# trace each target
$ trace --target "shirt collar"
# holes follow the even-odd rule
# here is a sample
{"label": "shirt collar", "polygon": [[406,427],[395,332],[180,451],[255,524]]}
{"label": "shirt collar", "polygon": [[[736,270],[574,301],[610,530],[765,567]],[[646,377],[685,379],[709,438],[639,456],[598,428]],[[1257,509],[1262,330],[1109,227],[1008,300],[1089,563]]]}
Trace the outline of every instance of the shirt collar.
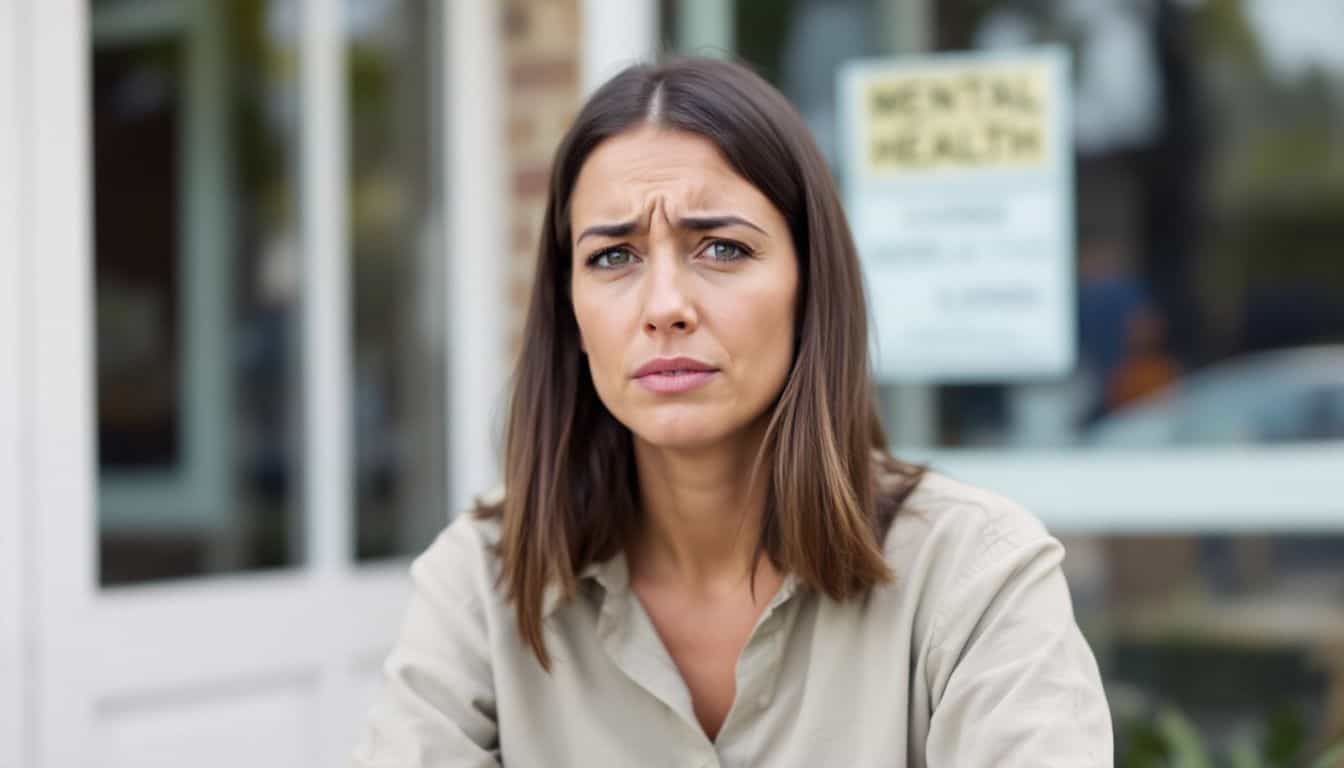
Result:
{"label": "shirt collar", "polygon": [[782,604],[792,597],[798,589],[802,583],[792,571],[786,573],[780,587],[771,602],[768,608],[772,609]]}
{"label": "shirt collar", "polygon": [[[582,570],[578,579],[578,590],[583,590],[586,582],[594,582],[601,586],[608,598],[625,592],[629,585],[629,574],[628,565],[624,552],[619,552],[604,562],[589,562]],[[768,608],[772,610],[792,597],[802,584],[794,573],[788,572]],[[559,584],[553,582],[547,585],[543,595],[543,618],[549,617],[564,600],[565,596]]]}
{"label": "shirt collar", "polygon": [[[581,571],[578,578],[578,589],[582,590],[586,582],[595,582],[605,590],[608,596],[626,591],[629,583],[629,573],[626,558],[623,552],[618,551],[613,557],[601,562],[590,562]],[[565,598],[561,585],[551,581],[547,586],[543,595],[543,618],[549,617]]]}

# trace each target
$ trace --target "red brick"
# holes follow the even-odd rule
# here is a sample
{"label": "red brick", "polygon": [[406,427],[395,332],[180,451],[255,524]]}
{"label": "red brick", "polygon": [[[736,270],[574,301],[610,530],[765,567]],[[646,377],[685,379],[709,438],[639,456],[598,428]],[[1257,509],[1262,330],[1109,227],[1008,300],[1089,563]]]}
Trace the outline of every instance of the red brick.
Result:
{"label": "red brick", "polygon": [[576,57],[572,54],[546,56],[531,56],[511,62],[509,70],[509,84],[517,91],[532,90],[544,88],[577,88],[578,75]]}
{"label": "red brick", "polygon": [[514,198],[525,198],[542,197],[547,193],[549,180],[549,168],[533,166],[515,169],[513,176],[513,183],[512,187]]}
{"label": "red brick", "polygon": [[509,2],[503,11],[503,28],[506,40],[513,41],[525,40],[530,30],[531,25],[526,2]]}
{"label": "red brick", "polygon": [[513,247],[515,251],[525,253],[531,250],[536,244],[536,237],[533,233],[533,229],[526,221],[516,218],[513,229]]}
{"label": "red brick", "polygon": [[510,144],[514,146],[524,145],[531,142],[536,133],[534,122],[530,117],[516,116],[509,121],[508,136]]}

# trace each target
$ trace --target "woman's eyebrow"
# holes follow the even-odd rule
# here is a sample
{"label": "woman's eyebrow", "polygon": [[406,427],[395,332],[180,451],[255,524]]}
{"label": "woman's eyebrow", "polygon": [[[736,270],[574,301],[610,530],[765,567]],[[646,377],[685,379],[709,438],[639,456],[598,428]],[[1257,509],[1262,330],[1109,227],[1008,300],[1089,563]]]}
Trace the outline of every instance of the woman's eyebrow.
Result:
{"label": "woman's eyebrow", "polygon": [[710,230],[732,225],[742,225],[755,230],[763,234],[767,234],[764,229],[742,217],[734,215],[693,216],[683,217],[678,220],[678,226],[697,231]]}
{"label": "woman's eyebrow", "polygon": [[[706,231],[732,225],[742,225],[767,235],[763,228],[742,217],[735,215],[682,216],[676,222],[679,227],[697,231]],[[576,244],[589,235],[597,235],[611,237],[621,237],[634,233],[640,224],[636,219],[621,222],[594,225],[584,229],[576,240]]]}
{"label": "woman's eyebrow", "polygon": [[611,237],[620,237],[628,235],[634,232],[638,224],[637,220],[632,219],[628,221],[611,224],[600,224],[591,226],[583,230],[576,240],[576,244],[589,235],[597,235]]}

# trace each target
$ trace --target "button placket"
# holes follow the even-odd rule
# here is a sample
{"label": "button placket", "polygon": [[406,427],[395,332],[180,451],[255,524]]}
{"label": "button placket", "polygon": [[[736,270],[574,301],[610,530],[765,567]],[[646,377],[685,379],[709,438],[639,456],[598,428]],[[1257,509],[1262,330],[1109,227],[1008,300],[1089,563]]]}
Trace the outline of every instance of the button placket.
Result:
{"label": "button placket", "polygon": [[775,615],[761,655],[761,677],[755,699],[758,710],[764,710],[772,703],[778,684],[779,675],[777,669],[783,657],[785,644],[789,634],[786,630],[796,618],[799,608],[799,601],[793,600]]}
{"label": "button placket", "polygon": [[[756,696],[756,703],[758,711],[762,711],[768,708],[772,702],[777,684],[778,674],[765,674],[763,678]],[[777,666],[781,656],[784,637],[783,633],[776,633],[770,640],[766,660],[765,667],[769,669]]]}
{"label": "button placket", "polygon": [[792,606],[789,600],[792,596],[792,591],[787,584],[767,607],[748,641],[740,660],[737,678],[738,698],[755,713],[767,707],[773,697],[776,675],[770,673],[778,663],[786,633],[782,631]]}

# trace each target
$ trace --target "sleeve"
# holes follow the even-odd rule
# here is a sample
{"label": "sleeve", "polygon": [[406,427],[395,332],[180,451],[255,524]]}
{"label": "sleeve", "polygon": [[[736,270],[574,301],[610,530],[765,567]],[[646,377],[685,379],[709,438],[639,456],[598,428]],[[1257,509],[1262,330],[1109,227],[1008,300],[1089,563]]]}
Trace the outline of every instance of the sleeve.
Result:
{"label": "sleeve", "polygon": [[398,639],[385,662],[383,686],[353,754],[352,768],[476,768],[499,765],[496,708],[486,621],[481,606],[468,587],[473,575],[464,571],[464,563],[479,555],[471,551],[466,531],[456,529],[469,523],[462,521],[448,528],[411,566],[412,596]]}
{"label": "sleeve", "polygon": [[1064,547],[1023,511],[1022,518],[992,527],[974,550],[977,557],[952,590],[934,622],[928,669],[932,707],[925,756],[928,768],[1106,767],[1114,764],[1112,722],[1096,661],[1074,618],[1070,597],[1060,565]]}

